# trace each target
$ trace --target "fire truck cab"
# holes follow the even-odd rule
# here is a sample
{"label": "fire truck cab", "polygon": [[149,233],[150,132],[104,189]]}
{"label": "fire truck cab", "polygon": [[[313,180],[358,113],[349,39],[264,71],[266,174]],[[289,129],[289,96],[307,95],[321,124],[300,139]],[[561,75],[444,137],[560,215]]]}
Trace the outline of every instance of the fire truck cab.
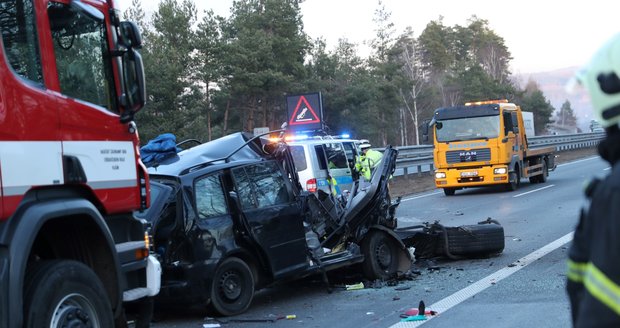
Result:
{"label": "fire truck cab", "polygon": [[0,30],[2,34],[0,58],[0,327],[125,326],[131,312],[138,313],[137,326],[147,326],[153,311],[150,300],[159,290],[160,264],[149,252],[149,241],[144,222],[133,217],[132,211],[149,206],[148,175],[140,160],[138,133],[132,117],[145,103],[144,75],[139,50],[141,43],[140,33],[133,22],[121,22],[112,0],[0,0]]}

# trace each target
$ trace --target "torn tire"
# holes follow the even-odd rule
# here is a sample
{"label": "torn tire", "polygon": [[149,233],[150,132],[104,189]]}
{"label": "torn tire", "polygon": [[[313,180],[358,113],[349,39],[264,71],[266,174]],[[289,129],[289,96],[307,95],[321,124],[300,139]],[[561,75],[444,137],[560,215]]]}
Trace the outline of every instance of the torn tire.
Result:
{"label": "torn tire", "polygon": [[395,242],[384,232],[375,230],[371,230],[362,243],[361,248],[362,253],[364,256],[364,261],[362,264],[364,275],[371,280],[382,279],[384,280],[393,277],[397,272],[399,265],[399,249]]}
{"label": "torn tire", "polygon": [[467,225],[456,227],[444,227],[445,234],[440,231],[436,254],[438,255],[466,257],[482,257],[502,252],[505,246],[505,241],[504,230],[502,226],[498,224],[480,224],[476,225]]}

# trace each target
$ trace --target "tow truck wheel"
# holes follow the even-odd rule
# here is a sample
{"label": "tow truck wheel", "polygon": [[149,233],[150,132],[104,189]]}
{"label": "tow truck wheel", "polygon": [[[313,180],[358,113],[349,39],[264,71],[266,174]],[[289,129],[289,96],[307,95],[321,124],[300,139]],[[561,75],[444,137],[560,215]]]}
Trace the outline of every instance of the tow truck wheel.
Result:
{"label": "tow truck wheel", "polygon": [[455,188],[443,188],[443,193],[444,191],[445,196],[451,196],[455,195]]}
{"label": "tow truck wheel", "polygon": [[548,173],[547,163],[544,159],[542,162],[542,174],[538,176],[538,182],[540,183],[544,183],[547,181]]}
{"label": "tow truck wheel", "polygon": [[25,327],[85,327],[104,328],[113,326],[113,316],[107,295],[102,284],[94,272],[87,266],[80,262],[65,260],[52,260],[39,263],[26,275],[25,302]]}
{"label": "tow truck wheel", "polygon": [[254,277],[251,270],[247,264],[239,258],[232,257],[226,259],[220,264],[215,273],[211,289],[211,301],[210,306],[218,313],[225,316],[236,315],[242,313],[248,309],[252,301],[254,293]]}
{"label": "tow truck wheel", "polygon": [[365,259],[362,266],[364,274],[369,280],[382,279],[389,279],[397,273],[398,265],[398,249],[396,244],[383,232],[375,230],[372,230],[364,240],[361,246],[362,254],[364,255]]}
{"label": "tow truck wheel", "polygon": [[514,191],[518,189],[520,182],[520,178],[519,167],[515,165],[514,172],[509,173],[509,177],[508,190],[510,191]]}

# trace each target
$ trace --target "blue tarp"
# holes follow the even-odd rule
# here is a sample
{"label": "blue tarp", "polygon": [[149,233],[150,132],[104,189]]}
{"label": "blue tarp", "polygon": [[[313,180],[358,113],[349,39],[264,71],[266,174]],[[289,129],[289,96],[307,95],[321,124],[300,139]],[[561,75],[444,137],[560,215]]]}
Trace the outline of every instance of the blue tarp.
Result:
{"label": "blue tarp", "polygon": [[176,136],[171,133],[164,133],[151,140],[144,146],[140,148],[140,152],[143,163],[148,167],[156,165],[166,159],[176,156],[181,149],[176,146]]}

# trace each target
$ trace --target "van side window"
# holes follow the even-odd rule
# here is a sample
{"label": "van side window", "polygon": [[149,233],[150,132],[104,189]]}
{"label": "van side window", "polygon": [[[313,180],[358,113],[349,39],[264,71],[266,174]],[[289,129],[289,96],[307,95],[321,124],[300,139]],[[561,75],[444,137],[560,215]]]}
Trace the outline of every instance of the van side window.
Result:
{"label": "van side window", "polygon": [[196,207],[199,218],[210,218],[228,214],[228,210],[221,182],[219,175],[212,175],[200,179],[195,182],[195,186],[194,188],[196,200]]}
{"label": "van side window", "polygon": [[243,209],[262,208],[282,204],[286,204],[290,202],[289,194],[281,171],[276,162],[270,161],[246,166],[242,168],[233,169],[233,174],[236,185],[238,195]]}
{"label": "van side window", "polygon": [[14,71],[20,76],[24,78],[38,83],[42,85],[43,81],[39,45],[37,34],[34,5],[32,0],[19,0],[15,1],[0,1],[0,28],[5,52],[9,62]]}
{"label": "van side window", "polygon": [[295,164],[295,168],[299,171],[302,171],[307,169],[307,165],[304,148],[303,146],[290,146],[289,148]]}
{"label": "van side window", "polygon": [[348,163],[344,148],[341,143],[333,143],[331,144],[326,144],[325,147],[328,160],[328,164],[330,169],[336,168],[337,169],[344,169],[348,168]]}

